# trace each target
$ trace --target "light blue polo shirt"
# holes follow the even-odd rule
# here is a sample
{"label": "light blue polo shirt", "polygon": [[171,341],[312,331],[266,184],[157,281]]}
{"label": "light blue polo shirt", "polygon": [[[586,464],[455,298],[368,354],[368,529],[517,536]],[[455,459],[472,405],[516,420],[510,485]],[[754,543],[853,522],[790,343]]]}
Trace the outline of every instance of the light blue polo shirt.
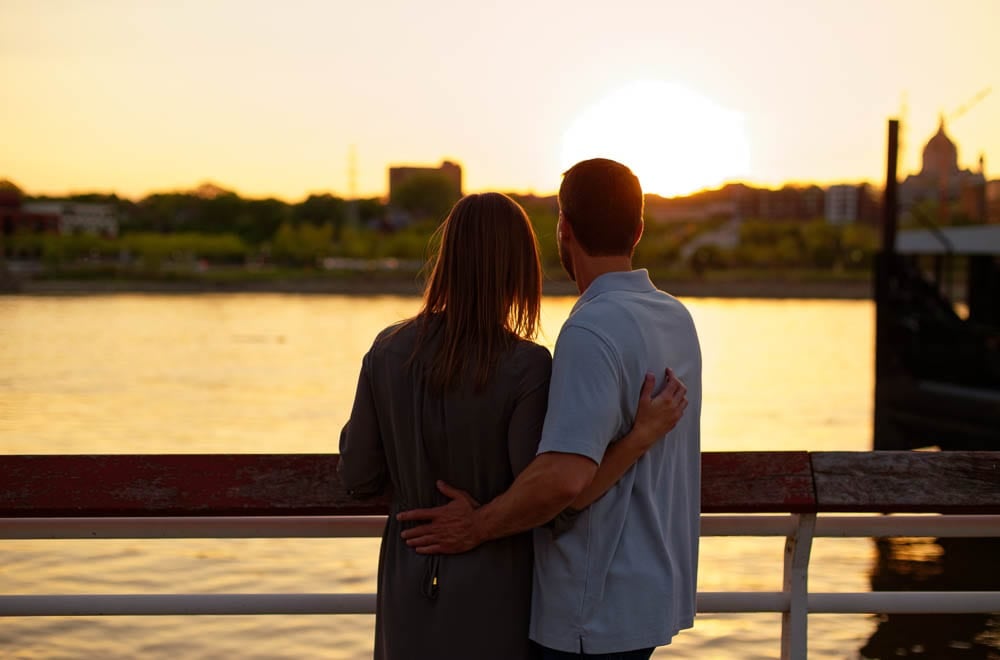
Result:
{"label": "light blue polo shirt", "polygon": [[608,653],[666,645],[679,630],[693,626],[697,577],[700,501],[701,352],[695,328],[688,310],[675,298],[655,288],[645,270],[607,273],[597,278],[580,297],[562,329],[555,348],[547,414],[538,452],[563,452],[587,456],[599,464],[609,443],[623,437],[632,425],[645,373],[656,373],[659,389],[667,366],[686,384],[689,404],[679,424],[634,465],[615,486],[578,517],[573,527],[556,537],[548,527],[534,531],[535,564],[530,637],[543,646],[570,653]]}

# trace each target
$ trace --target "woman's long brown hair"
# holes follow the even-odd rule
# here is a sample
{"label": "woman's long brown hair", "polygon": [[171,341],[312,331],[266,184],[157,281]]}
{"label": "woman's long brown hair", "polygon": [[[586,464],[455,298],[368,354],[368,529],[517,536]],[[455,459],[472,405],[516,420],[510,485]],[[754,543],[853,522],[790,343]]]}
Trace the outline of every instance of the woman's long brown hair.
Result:
{"label": "woman's long brown hair", "polygon": [[449,390],[471,374],[476,389],[482,388],[491,378],[501,355],[512,346],[517,337],[533,339],[538,331],[541,296],[541,269],[536,235],[524,209],[510,197],[499,193],[470,194],[457,202],[435,234],[439,245],[425,289],[422,309],[414,320],[420,327],[416,350],[428,339],[431,318],[441,319],[437,332],[442,334],[430,373],[432,384],[444,390]]}

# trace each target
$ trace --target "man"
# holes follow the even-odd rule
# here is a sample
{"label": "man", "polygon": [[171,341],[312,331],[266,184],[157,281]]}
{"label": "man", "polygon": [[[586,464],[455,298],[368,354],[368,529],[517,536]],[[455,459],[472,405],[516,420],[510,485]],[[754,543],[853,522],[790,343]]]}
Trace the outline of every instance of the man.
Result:
{"label": "man", "polygon": [[[656,646],[667,644],[678,631],[694,625],[700,505],[701,354],[691,315],[678,300],[656,289],[645,270],[632,270],[631,257],[642,233],[643,196],[637,177],[623,164],[602,158],[579,162],[565,173],[559,193],[560,215],[557,229],[561,262],[582,293],[559,335],[554,354],[548,408],[537,456],[504,494],[478,508],[464,494],[442,484],[440,488],[454,500],[442,508],[401,512],[400,521],[430,521],[402,533],[408,544],[421,553],[460,553],[488,540],[535,528],[535,563],[530,638],[542,647],[542,658],[649,658]],[[629,431],[647,368],[664,369],[668,364],[687,388],[688,410],[665,440],[652,445],[637,460],[619,440]],[[567,530],[561,525],[541,527],[588,490],[601,461],[621,463],[624,475],[579,515]]]}

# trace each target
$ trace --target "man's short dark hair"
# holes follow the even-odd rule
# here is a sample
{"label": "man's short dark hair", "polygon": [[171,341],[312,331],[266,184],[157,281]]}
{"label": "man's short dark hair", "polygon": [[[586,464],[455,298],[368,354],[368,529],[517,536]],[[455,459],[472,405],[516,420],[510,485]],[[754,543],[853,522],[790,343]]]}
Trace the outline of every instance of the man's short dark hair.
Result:
{"label": "man's short dark hair", "polygon": [[608,256],[631,255],[634,248],[635,238],[642,221],[643,205],[643,195],[638,178],[627,166],[609,159],[597,158],[579,162],[564,173],[559,192],[559,203],[564,219],[569,223],[578,242],[589,256]]}

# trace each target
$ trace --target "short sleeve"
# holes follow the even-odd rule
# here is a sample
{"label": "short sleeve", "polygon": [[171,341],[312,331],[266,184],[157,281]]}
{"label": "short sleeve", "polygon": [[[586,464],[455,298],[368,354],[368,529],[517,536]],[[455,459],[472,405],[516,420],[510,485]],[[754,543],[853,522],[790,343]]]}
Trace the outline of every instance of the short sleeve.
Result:
{"label": "short sleeve", "polygon": [[547,412],[538,453],[551,452],[571,453],[585,456],[599,464],[609,443],[617,438],[623,422],[620,402],[622,383],[620,362],[615,351],[603,338],[583,327],[567,324],[560,333],[554,353]]}

